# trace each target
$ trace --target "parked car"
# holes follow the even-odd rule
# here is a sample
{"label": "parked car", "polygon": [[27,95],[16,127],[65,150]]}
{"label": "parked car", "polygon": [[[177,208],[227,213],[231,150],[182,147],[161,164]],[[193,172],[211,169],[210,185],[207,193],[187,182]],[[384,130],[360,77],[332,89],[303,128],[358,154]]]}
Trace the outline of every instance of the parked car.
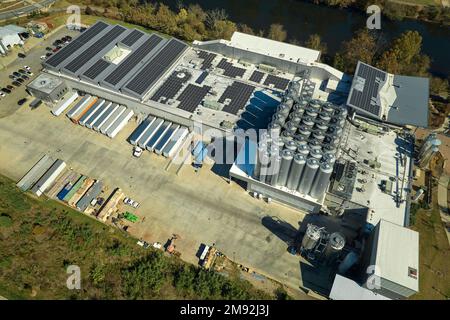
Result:
{"label": "parked car", "polygon": [[23,75],[20,77],[24,80],[29,80],[29,77],[25,75]]}
{"label": "parked car", "polygon": [[21,58],[26,58],[26,55],[22,53],[18,53],[18,57]]}
{"label": "parked car", "polygon": [[44,48],[48,51],[52,51],[52,49],[53,48],[49,47]]}
{"label": "parked car", "polygon": [[133,149],[133,156],[137,158],[138,158],[142,155],[143,151],[143,149],[138,146],[135,146]]}
{"label": "parked car", "polygon": [[31,71],[31,67],[30,67],[26,65],[22,67],[28,71]]}
{"label": "parked car", "polygon": [[50,52],[46,54],[46,57],[48,57],[52,56],[52,53]]}
{"label": "parked car", "polygon": [[20,78],[17,78],[16,81],[22,83],[24,82],[24,80]]}
{"label": "parked car", "polygon": [[13,85],[17,87],[21,86],[21,83],[17,81],[15,81],[11,83],[13,84]]}
{"label": "parked car", "polygon": [[12,85],[7,85],[6,88],[12,91],[14,88]]}
{"label": "parked car", "polygon": [[133,207],[133,208],[137,208],[139,205],[140,204],[136,201],[128,197],[125,197],[123,201],[126,204]]}
{"label": "parked car", "polygon": [[42,55],[40,58],[42,60],[44,60],[48,57],[46,55]]}
{"label": "parked car", "polygon": [[55,40],[53,43],[53,46],[56,46],[62,43],[61,40],[57,39],[59,40]]}
{"label": "parked car", "polygon": [[9,75],[9,78],[14,80],[16,77],[13,75]]}
{"label": "parked car", "polygon": [[8,94],[12,93],[10,92],[12,91],[6,88],[2,88],[1,91],[2,92]]}
{"label": "parked car", "polygon": [[24,74],[26,71],[23,69],[19,69],[18,72]]}
{"label": "parked car", "polygon": [[21,74],[17,72],[13,72],[13,75],[16,77],[20,77],[21,75]]}
{"label": "parked car", "polygon": [[59,49],[60,48],[56,47],[51,51],[54,53],[56,53]]}
{"label": "parked car", "polygon": [[25,102],[26,104],[27,98],[22,98],[24,99],[20,99],[18,102],[19,107],[20,106],[24,104]]}
{"label": "parked car", "polygon": [[27,75],[32,76],[34,75],[34,73],[29,71],[27,71]]}

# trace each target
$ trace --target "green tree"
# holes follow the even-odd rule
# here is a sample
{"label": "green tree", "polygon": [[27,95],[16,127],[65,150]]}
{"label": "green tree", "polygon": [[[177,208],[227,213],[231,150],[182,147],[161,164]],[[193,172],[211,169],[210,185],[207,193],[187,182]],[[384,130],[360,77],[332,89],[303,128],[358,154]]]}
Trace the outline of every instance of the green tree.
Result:
{"label": "green tree", "polygon": [[365,28],[361,30],[356,32],[355,36],[351,40],[343,42],[341,48],[335,58],[333,63],[335,67],[347,73],[353,74],[355,70],[357,62],[360,61],[370,64],[373,62],[376,52],[377,47],[376,42],[374,38]]}
{"label": "green tree", "polygon": [[285,30],[283,25],[279,24],[272,24],[269,29],[267,37],[270,39],[283,42],[284,41],[287,39],[287,33]]}
{"label": "green tree", "polygon": [[306,42],[305,41],[305,46],[312,49],[321,51],[322,54],[325,54],[327,51],[327,47],[326,43],[322,42],[320,35],[316,34],[311,34],[308,38]]}

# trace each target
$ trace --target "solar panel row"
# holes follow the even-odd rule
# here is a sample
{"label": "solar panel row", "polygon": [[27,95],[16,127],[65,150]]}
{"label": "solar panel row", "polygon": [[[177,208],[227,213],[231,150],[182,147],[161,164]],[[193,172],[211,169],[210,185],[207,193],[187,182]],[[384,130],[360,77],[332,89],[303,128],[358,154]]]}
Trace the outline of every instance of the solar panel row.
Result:
{"label": "solar panel row", "polygon": [[161,77],[168,68],[172,65],[175,60],[177,60],[184,50],[186,49],[187,45],[177,40],[171,39],[167,44],[155,57],[148,62],[145,66],[126,86],[126,88],[140,95],[144,94],[155,81]]}
{"label": "solar panel row", "polygon": [[239,82],[233,82],[233,84],[227,88],[219,99],[219,103],[224,103],[227,98],[231,100],[229,104],[222,109],[222,111],[236,115],[240,109],[243,109],[246,105],[252,94],[255,88],[255,87],[250,85]]}
{"label": "solar panel row", "polygon": [[[191,77],[191,75],[185,72],[175,72],[171,74],[171,75],[153,95],[151,98],[151,100],[160,102],[165,103],[168,99],[172,99],[178,92],[182,88],[183,84],[187,82]],[[162,98],[164,98],[162,102]]]}
{"label": "solar panel row", "polygon": [[269,74],[263,84],[268,86],[271,84],[276,88],[280,90],[286,90],[287,87],[290,81],[290,80],[283,78],[279,77]]}
{"label": "solar panel row", "polygon": [[141,31],[135,30],[133,30],[129,35],[124,38],[121,42],[129,47],[130,47],[138,40],[144,35]]}
{"label": "solar panel row", "polygon": [[245,69],[233,66],[230,62],[226,61],[226,58],[223,58],[217,65],[217,67],[223,69],[224,71],[223,75],[224,74],[226,76],[235,78],[239,76],[240,77],[242,77],[244,74],[246,70]]}
{"label": "solar panel row", "polygon": [[104,30],[109,25],[103,22],[98,22],[94,25],[88,29],[66,46],[59,51],[53,56],[45,62],[47,64],[53,67],[57,67],[60,64],[82,46],[91,40],[95,36]]}
{"label": "solar panel row", "polygon": [[202,101],[212,87],[206,86],[201,87],[191,84],[189,84],[186,88],[180,95],[177,99],[181,102],[177,107],[188,112],[194,112],[195,110]]}
{"label": "solar panel row", "polygon": [[102,59],[100,59],[89,68],[85,73],[84,71],[84,76],[88,77],[88,78],[93,80],[110,65],[110,62],[107,61]]}
{"label": "solar panel row", "polygon": [[127,30],[125,28],[117,25],[113,28],[104,36],[98,40],[69,63],[65,68],[66,69],[74,73],[77,71],[91,59],[124,32]]}
{"label": "solar panel row", "polygon": [[145,56],[149,54],[163,39],[158,36],[154,34],[138,48],[125,59],[118,67],[103,80],[115,86],[141,61],[143,60]]}
{"label": "solar panel row", "polygon": [[264,75],[264,73],[259,71],[255,70],[249,79],[251,81],[256,83],[260,83]]}
{"label": "solar panel row", "polygon": [[212,62],[215,58],[217,55],[213,53],[209,53],[205,51],[200,51],[198,55],[198,56],[204,60],[202,64],[201,69],[204,70],[208,69],[212,66]]}

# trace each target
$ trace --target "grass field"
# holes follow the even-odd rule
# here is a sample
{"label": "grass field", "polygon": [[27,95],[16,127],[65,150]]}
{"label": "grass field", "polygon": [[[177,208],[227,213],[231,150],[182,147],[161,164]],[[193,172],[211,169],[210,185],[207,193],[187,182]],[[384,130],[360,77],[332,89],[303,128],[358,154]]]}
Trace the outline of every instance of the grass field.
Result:
{"label": "grass field", "polygon": [[[450,248],[440,216],[437,201],[435,200],[433,206],[430,210],[420,209],[416,212],[415,223],[413,229],[419,232],[420,268],[419,274],[420,284],[420,292],[412,297],[412,299],[450,299],[450,283],[449,279],[450,271]],[[437,198],[437,190],[433,195],[433,199]]]}
{"label": "grass field", "polygon": [[[103,224],[85,215],[71,209],[57,202],[43,198],[37,199],[18,190],[12,181],[0,175],[0,295],[10,299],[180,299],[188,298],[197,299],[269,299],[275,297],[255,289],[249,282],[238,279],[226,278],[215,272],[203,270],[152,249],[144,249],[136,245],[136,240],[120,230]],[[81,271],[81,290],[70,290],[66,288],[67,275],[66,270],[69,265],[78,265]]]}

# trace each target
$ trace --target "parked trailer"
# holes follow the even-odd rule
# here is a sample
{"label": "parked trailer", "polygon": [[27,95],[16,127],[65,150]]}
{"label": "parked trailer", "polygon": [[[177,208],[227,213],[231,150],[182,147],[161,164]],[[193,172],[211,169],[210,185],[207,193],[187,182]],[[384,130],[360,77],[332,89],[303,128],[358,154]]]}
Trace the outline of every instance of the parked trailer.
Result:
{"label": "parked trailer", "polygon": [[59,192],[56,196],[59,200],[63,201],[66,196],[71,190],[78,180],[80,179],[81,175],[75,172],[73,172],[73,177],[70,178],[70,179]]}
{"label": "parked trailer", "polygon": [[89,189],[77,203],[76,205],[77,209],[83,212],[86,210],[94,198],[95,199],[101,192],[103,187],[103,183],[102,182],[97,180]]}
{"label": "parked trailer", "polygon": [[29,189],[37,182],[39,178],[43,176],[47,170],[51,167],[55,160],[50,157],[46,154],[19,180],[19,182],[15,185],[23,191],[27,191]]}
{"label": "parked trailer", "polygon": [[120,188],[117,188],[111,195],[103,206],[100,210],[97,216],[101,221],[106,222],[110,215],[116,211],[117,211],[117,206],[121,199],[123,198],[124,194]]}
{"label": "parked trailer", "polygon": [[84,109],[81,110],[77,115],[70,119],[76,124],[78,124],[81,118],[95,105],[99,98],[95,97],[92,99],[91,99]]}
{"label": "parked trailer", "polygon": [[112,102],[106,101],[92,116],[86,123],[85,126],[90,129],[94,128],[93,127],[93,124],[103,115],[112,104]]}
{"label": "parked trailer", "polygon": [[64,196],[62,200],[66,202],[68,202],[74,195],[83,184],[84,182],[87,178],[86,176],[82,175],[72,187],[68,193]]}
{"label": "parked trailer", "polygon": [[104,98],[99,100],[97,100],[97,102],[81,117],[78,123],[83,126],[85,126],[87,121],[91,118],[94,114],[105,102]]}
{"label": "parked trailer", "polygon": [[55,198],[58,193],[63,189],[65,185],[77,178],[78,174],[75,172],[71,170],[67,170],[64,174],[57,178],[57,179],[54,184],[46,193],[46,195],[50,198]]}
{"label": "parked trailer", "polygon": [[123,129],[134,114],[134,112],[130,109],[126,111],[125,111],[107,131],[106,134],[108,137],[113,138]]}
{"label": "parked trailer", "polygon": [[117,119],[125,112],[126,108],[125,106],[119,106],[116,111],[112,114],[111,115],[107,121],[100,127],[100,131],[102,134],[106,134],[106,133],[110,127],[114,124]]}
{"label": "parked trailer", "polygon": [[77,92],[73,92],[71,95],[70,93],[67,99],[65,98],[66,96],[51,110],[51,112],[54,116],[58,116],[62,114],[78,97],[78,93]]}
{"label": "parked trailer", "polygon": [[164,157],[170,158],[174,156],[182,145],[186,136],[188,135],[189,131],[186,127],[180,127],[175,133],[167,144],[164,148],[162,153]]}
{"label": "parked trailer", "polygon": [[93,123],[92,127],[94,130],[98,132],[100,129],[100,128],[109,118],[119,107],[119,105],[117,104],[112,104],[110,107],[106,108],[105,112]]}
{"label": "parked trailer", "polygon": [[76,204],[82,197],[93,184],[94,184],[95,180],[91,178],[88,177],[81,186],[75,193],[71,199],[68,202],[69,205],[75,207]]}
{"label": "parked trailer", "polygon": [[169,129],[172,124],[173,123],[169,121],[165,121],[156,132],[151,139],[147,142],[146,149],[150,151],[153,151],[156,145],[167,131]]}
{"label": "parked trailer", "polygon": [[159,141],[154,148],[154,152],[159,155],[161,155],[164,148],[170,141],[180,126],[177,124],[172,124],[169,128],[165,133],[164,135]]}
{"label": "parked trailer", "polygon": [[164,122],[164,120],[159,118],[157,118],[151,125],[149,128],[138,141],[137,143],[140,148],[145,149],[147,143],[153,136],[159,128]]}
{"label": "parked trailer", "polygon": [[137,145],[137,141],[141,138],[146,131],[155,120],[156,118],[152,116],[149,116],[135,129],[128,139],[129,142],[133,145]]}
{"label": "parked trailer", "polygon": [[75,116],[88,104],[92,97],[89,95],[85,95],[74,107],[67,112],[66,116],[70,119]]}
{"label": "parked trailer", "polygon": [[37,182],[33,187],[31,190],[34,193],[38,196],[41,196],[50,186],[66,167],[66,163],[58,158],[50,168]]}

